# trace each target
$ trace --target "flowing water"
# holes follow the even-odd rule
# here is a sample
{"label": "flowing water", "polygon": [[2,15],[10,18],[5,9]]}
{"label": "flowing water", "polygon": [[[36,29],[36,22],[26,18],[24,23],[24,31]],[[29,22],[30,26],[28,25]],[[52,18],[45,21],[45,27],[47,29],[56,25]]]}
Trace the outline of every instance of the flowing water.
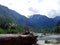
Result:
{"label": "flowing water", "polygon": [[38,39],[37,37],[38,41],[36,42],[40,45],[60,45],[60,44],[51,44],[53,43],[49,44],[45,44],[45,40],[49,40],[56,41],[56,38],[60,38],[60,34],[48,34],[44,35],[41,33],[37,33],[34,35],[38,35]]}

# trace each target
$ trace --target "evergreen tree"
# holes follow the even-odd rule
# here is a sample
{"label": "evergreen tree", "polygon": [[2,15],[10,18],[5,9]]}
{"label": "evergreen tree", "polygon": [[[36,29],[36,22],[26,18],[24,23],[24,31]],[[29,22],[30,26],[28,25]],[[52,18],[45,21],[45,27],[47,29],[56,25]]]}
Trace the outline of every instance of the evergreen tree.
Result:
{"label": "evergreen tree", "polygon": [[56,25],[55,30],[56,33],[60,33],[60,20],[59,20]]}

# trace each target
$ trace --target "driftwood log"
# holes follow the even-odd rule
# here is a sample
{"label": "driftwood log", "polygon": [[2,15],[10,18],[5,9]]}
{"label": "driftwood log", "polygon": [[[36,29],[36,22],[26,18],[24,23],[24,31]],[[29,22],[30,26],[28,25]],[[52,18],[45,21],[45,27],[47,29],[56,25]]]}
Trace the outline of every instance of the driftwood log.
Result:
{"label": "driftwood log", "polygon": [[27,35],[15,34],[0,34],[0,45],[30,45],[35,44],[37,40],[37,36]]}

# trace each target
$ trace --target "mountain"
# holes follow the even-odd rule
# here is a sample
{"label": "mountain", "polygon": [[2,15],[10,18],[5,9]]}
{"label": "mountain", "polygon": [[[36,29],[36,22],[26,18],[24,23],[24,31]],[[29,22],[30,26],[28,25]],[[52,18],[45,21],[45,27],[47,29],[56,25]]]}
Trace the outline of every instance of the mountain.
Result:
{"label": "mountain", "polygon": [[19,26],[28,26],[32,28],[53,28],[60,19],[60,16],[58,16],[54,18],[49,18],[43,15],[37,14],[32,15],[34,16],[30,16],[30,18],[28,18],[18,13],[17,12],[10,9],[4,6],[0,5],[0,24],[3,23],[7,22],[11,22],[15,23]]}
{"label": "mountain", "polygon": [[35,27],[42,28],[52,28],[55,24],[54,20],[51,18],[49,18],[43,15],[37,14],[36,14],[32,16],[31,15],[30,19],[32,27],[37,28]]}
{"label": "mountain", "polygon": [[[6,21],[3,23],[8,22],[13,22],[20,26],[23,26],[21,25],[26,26],[27,25],[29,21],[28,18],[27,18],[24,16],[8,8],[4,6],[0,5],[0,18],[1,20],[0,19],[0,23],[2,19],[2,21]],[[1,18],[1,17],[2,17],[3,18]]]}
{"label": "mountain", "polygon": [[54,19],[55,22],[56,20],[56,22],[60,20],[60,16],[56,16]]}
{"label": "mountain", "polygon": [[36,28],[53,28],[60,19],[60,16],[58,16],[54,18],[49,18],[43,15],[38,14],[34,14],[34,15],[30,17],[31,27]]}

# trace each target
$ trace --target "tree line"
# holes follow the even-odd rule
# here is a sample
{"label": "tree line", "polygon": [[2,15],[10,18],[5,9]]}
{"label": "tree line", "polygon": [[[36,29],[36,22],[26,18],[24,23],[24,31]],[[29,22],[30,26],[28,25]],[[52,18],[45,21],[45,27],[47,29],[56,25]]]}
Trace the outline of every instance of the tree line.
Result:
{"label": "tree line", "polygon": [[[0,16],[0,35],[1,33],[20,33],[23,32],[25,29],[24,29],[24,26],[19,26],[12,19],[7,19],[5,16],[2,16],[2,15]],[[32,31],[32,32],[37,32],[37,33],[60,33],[60,20],[56,23],[55,27],[52,28],[40,28],[40,29],[29,28],[30,31]],[[27,28],[28,28],[28,27]],[[28,29],[27,30],[28,30]]]}

